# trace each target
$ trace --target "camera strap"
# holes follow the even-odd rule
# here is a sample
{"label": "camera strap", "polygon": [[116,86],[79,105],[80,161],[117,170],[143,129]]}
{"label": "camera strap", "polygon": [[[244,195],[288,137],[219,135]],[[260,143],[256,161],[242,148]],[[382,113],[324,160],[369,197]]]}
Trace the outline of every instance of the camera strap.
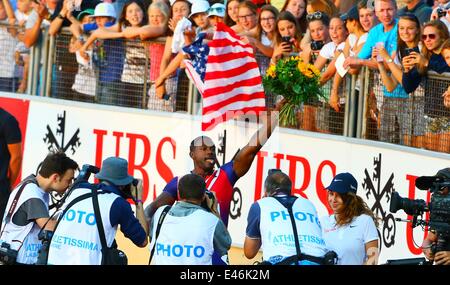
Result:
{"label": "camera strap", "polygon": [[30,177],[31,175],[25,179],[20,186],[13,200],[9,210],[5,218],[5,225],[10,222],[10,220],[17,206],[18,201],[24,189],[28,184],[33,183],[37,185],[38,185],[36,181]]}
{"label": "camera strap", "polygon": [[159,218],[155,234],[155,241],[152,249],[150,255],[148,264],[150,265],[153,257],[156,246],[157,239],[159,235],[160,230],[163,222],[167,214],[171,207],[170,205],[167,205],[163,210]]}
{"label": "camera strap", "polygon": [[295,243],[296,250],[296,254],[294,258],[293,257],[293,261],[297,264],[301,257],[302,253],[301,254],[300,244],[298,238],[298,233],[296,224],[294,219],[294,215],[292,209],[292,207],[295,202],[297,198],[296,196],[290,196],[291,200],[286,203],[286,205],[281,202],[281,198],[279,197],[272,197],[274,198],[288,210],[289,215],[293,231]]}
{"label": "camera strap", "polygon": [[103,262],[105,258],[105,250],[109,248],[108,247],[106,241],[104,229],[100,211],[99,206],[97,189],[92,188],[92,199],[95,217],[101,243],[102,247],[102,260],[101,264],[105,263]]}

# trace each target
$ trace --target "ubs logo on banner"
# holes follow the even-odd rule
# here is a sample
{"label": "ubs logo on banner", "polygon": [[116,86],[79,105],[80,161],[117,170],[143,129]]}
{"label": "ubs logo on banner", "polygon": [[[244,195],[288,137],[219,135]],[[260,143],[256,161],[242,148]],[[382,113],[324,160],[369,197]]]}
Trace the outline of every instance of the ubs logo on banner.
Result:
{"label": "ubs logo on banner", "polygon": [[48,146],[48,150],[51,151],[61,150],[65,152],[70,148],[72,156],[76,151],[76,150],[81,144],[79,136],[80,129],[78,128],[71,136],[67,143],[65,143],[66,133],[66,111],[64,111],[62,115],[57,115],[57,122],[58,122],[56,130],[56,136],[49,124],[46,125],[47,132],[43,140]]}
{"label": "ubs logo on banner", "polygon": [[383,244],[388,248],[394,245],[396,228],[394,216],[389,211],[384,209],[382,203],[383,199],[389,205],[392,193],[395,190],[394,185],[394,173],[391,173],[388,179],[383,179],[381,173],[382,157],[381,153],[376,157],[374,159],[373,175],[371,176],[367,168],[364,170],[365,176],[362,185],[365,190],[366,197],[368,201],[375,200],[372,206],[370,207],[377,218],[381,218],[381,224],[377,229],[380,242],[379,246],[381,250]]}

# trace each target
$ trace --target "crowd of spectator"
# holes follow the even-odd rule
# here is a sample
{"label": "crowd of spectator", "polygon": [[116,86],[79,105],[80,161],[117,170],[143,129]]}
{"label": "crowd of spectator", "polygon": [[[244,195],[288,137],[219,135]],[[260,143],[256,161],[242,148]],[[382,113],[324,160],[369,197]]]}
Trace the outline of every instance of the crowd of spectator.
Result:
{"label": "crowd of spectator", "polygon": [[[336,0],[212,0],[131,0],[125,2],[121,0],[1,0],[0,5],[0,33],[2,49],[0,59],[0,91],[26,92],[30,47],[40,44],[42,27],[47,27],[48,35],[60,37],[62,27],[70,27],[71,37],[64,46],[57,45],[57,49],[66,49],[54,62],[52,77],[52,96],[67,99],[173,112],[180,94],[179,84],[187,52],[184,48],[199,39],[206,43],[210,40],[217,22],[224,22],[246,42],[252,45],[263,76],[268,67],[284,57],[299,55],[303,60],[316,66],[321,72],[320,82],[326,98],[317,103],[298,106],[298,121],[301,129],[326,133],[343,134],[344,124],[344,112],[349,92],[345,87],[345,73],[358,76],[354,90],[362,96],[361,67],[369,67],[373,73],[369,85],[371,90],[368,117],[375,129],[375,138],[382,141],[441,151],[450,152],[450,93],[446,90],[433,90],[425,85],[428,70],[443,74],[450,71],[449,40],[450,16],[450,1],[403,0],[379,0],[344,1]],[[433,143],[427,143],[427,133],[432,127],[442,134]],[[68,61],[74,62],[76,66],[68,71]],[[166,41],[152,41],[162,36]]]}

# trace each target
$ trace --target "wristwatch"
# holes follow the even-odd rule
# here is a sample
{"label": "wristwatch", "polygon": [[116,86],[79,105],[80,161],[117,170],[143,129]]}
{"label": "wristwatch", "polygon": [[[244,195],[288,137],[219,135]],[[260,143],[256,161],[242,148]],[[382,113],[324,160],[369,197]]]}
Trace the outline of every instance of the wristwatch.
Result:
{"label": "wristwatch", "polygon": [[65,15],[64,17],[61,13],[59,15],[58,13],[58,18],[62,19],[63,21],[65,19]]}
{"label": "wristwatch", "polygon": [[394,61],[392,60],[394,59],[390,58],[386,60],[387,63],[391,63]]}

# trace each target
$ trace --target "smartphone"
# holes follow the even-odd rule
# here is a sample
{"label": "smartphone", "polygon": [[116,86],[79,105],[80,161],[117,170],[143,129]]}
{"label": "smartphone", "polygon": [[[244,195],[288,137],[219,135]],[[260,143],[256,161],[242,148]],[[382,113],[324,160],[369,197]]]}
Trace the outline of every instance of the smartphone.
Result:
{"label": "smartphone", "polygon": [[292,44],[290,40],[291,40],[291,37],[289,36],[282,36],[282,42],[286,42],[286,43],[290,44],[290,48],[292,51]]}
{"label": "smartphone", "polygon": [[417,46],[413,48],[405,48],[405,56],[407,56],[411,54],[413,52],[420,53],[419,50],[419,49]]}
{"label": "smartphone", "polygon": [[316,51],[321,50],[324,45],[324,42],[322,41],[312,41],[310,45],[311,46],[311,50]]}

